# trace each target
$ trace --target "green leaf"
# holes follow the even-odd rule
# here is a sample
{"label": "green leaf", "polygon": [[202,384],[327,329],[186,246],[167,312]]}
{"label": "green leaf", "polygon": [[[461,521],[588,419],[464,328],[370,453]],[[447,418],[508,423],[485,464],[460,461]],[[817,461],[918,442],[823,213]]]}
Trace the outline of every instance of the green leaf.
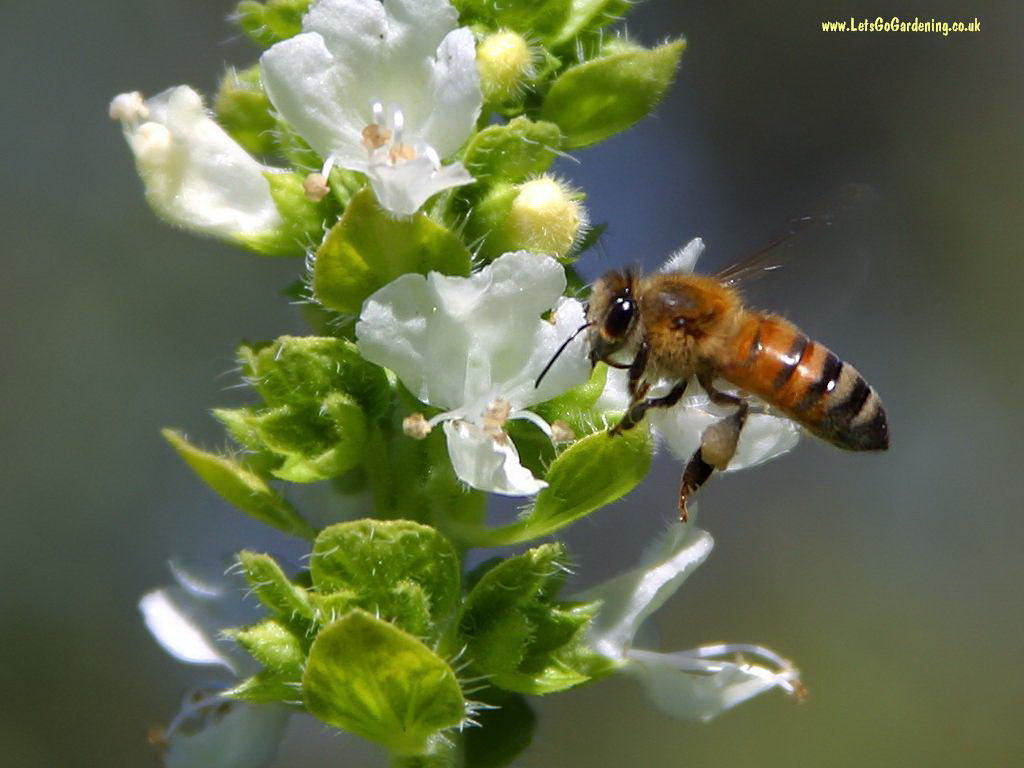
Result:
{"label": "green leaf", "polygon": [[526,517],[514,523],[494,529],[466,525],[453,528],[453,533],[462,541],[475,546],[500,546],[518,543],[550,534],[626,495],[642,481],[650,467],[654,447],[648,429],[642,426],[613,438],[602,430],[577,441],[559,455],[550,466],[546,478],[549,485],[538,494],[533,508]]}
{"label": "green leaf", "polygon": [[267,670],[263,670],[257,674],[246,679],[233,688],[225,692],[225,695],[238,699],[258,703],[282,702],[287,704],[301,706],[301,682],[291,677],[279,674]]}
{"label": "green leaf", "polygon": [[628,10],[632,4],[630,0],[572,0],[571,7],[565,24],[552,41],[553,46],[564,44],[581,34],[592,32],[620,20]]}
{"label": "green leaf", "polygon": [[317,203],[306,198],[304,187],[305,174],[296,172],[266,171],[263,175],[267,180],[271,196],[283,220],[282,225],[272,232],[255,235],[237,235],[236,239],[249,249],[268,256],[303,256],[322,241],[325,223],[337,219],[339,208],[336,197],[329,195]]}
{"label": "green leaf", "polygon": [[531,744],[536,726],[536,715],[525,698],[519,694],[512,694],[492,687],[479,694],[474,694],[474,698],[489,706],[475,714],[475,718],[481,727],[467,729],[464,736],[465,750],[465,765],[474,768],[503,768],[508,765]]}
{"label": "green leaf", "polygon": [[549,534],[590,513],[617,500],[631,491],[643,480],[649,470],[653,452],[653,446],[648,429],[642,426],[613,438],[604,431],[597,432],[579,440],[558,456],[549,469],[546,478],[549,485],[538,494],[535,505],[524,522],[534,536]]}
{"label": "green leaf", "polygon": [[384,370],[364,360],[352,342],[332,337],[301,337],[283,336],[268,344],[241,347],[238,352],[245,377],[249,379],[269,406],[308,404],[319,408],[330,395],[340,392],[353,396],[370,417],[379,417],[386,412],[391,400],[391,390]]}
{"label": "green leaf", "polygon": [[548,169],[557,155],[561,140],[561,132],[556,124],[542,121],[534,122],[524,116],[520,116],[503,125],[492,125],[485,128],[472,138],[465,151],[463,163],[477,181],[489,183],[498,179],[508,182],[518,182]]}
{"label": "green leaf", "polygon": [[310,561],[313,584],[320,593],[327,594],[339,590],[355,596],[358,605],[416,634],[424,635],[430,632],[431,626],[440,624],[454,611],[459,595],[460,573],[459,561],[451,544],[433,528],[409,521],[360,520],[328,526],[316,539]]}
{"label": "green leaf", "polygon": [[593,656],[582,644],[582,632],[597,608],[595,604],[578,605],[553,601],[564,579],[564,550],[560,544],[547,544],[499,563],[483,575],[464,600],[458,626],[467,647],[467,655],[477,671],[496,686],[519,693],[540,694],[558,691],[584,682],[590,678],[589,670],[595,663]]}
{"label": "green leaf", "polygon": [[258,662],[275,677],[298,682],[301,678],[305,655],[300,639],[279,621],[273,619],[269,619],[245,628],[228,630],[225,634],[236,641]]}
{"label": "green leaf", "polygon": [[266,47],[280,41],[294,36],[301,32],[301,19],[310,4],[310,0],[266,0],[265,4],[253,0],[243,0],[236,8],[234,19],[248,36],[257,43]]}
{"label": "green leaf", "polygon": [[455,673],[446,662],[418,640],[389,623],[360,610],[355,610],[321,631],[311,647],[303,680],[303,690],[308,711],[323,721],[371,740],[396,753],[413,754],[423,752],[431,736],[444,729],[456,726],[464,719],[465,703]]}
{"label": "green leaf", "polygon": [[566,148],[578,148],[593,144],[630,127],[650,112],[662,98],[672,81],[686,43],[680,39],[653,49],[627,50],[596,58],[568,69],[557,78],[546,96],[539,117],[560,126]]}
{"label": "green leaf", "polygon": [[[269,471],[280,479],[298,483],[316,482],[338,476],[358,466],[362,460],[367,431],[367,420],[358,403],[350,396],[339,392],[328,396],[319,408],[280,406],[248,417],[248,426],[261,447],[272,452],[284,461]],[[238,419],[237,415],[233,415],[227,420]]]}
{"label": "green leaf", "polygon": [[[280,116],[275,114],[275,125],[274,138],[280,153],[291,167],[306,173],[323,170],[324,159],[285,121]],[[336,173],[333,170],[331,176],[332,183]]]}
{"label": "green leaf", "polygon": [[532,410],[543,418],[550,424],[558,420],[566,422],[579,438],[604,427],[603,414],[597,412],[594,407],[604,390],[606,383],[608,366],[600,362],[594,368],[588,382],[567,391],[561,395],[547,402],[531,407]]}
{"label": "green leaf", "polygon": [[214,104],[218,123],[247,151],[256,155],[270,155],[276,151],[274,132],[276,124],[271,105],[261,85],[258,64],[242,70],[230,67],[222,79]]}
{"label": "green leaf", "polygon": [[449,275],[468,275],[471,267],[471,255],[457,235],[429,218],[421,212],[404,219],[393,218],[380,207],[370,189],[365,189],[353,197],[340,221],[331,229],[316,254],[313,285],[315,298],[327,307],[347,314],[358,315],[364,300],[376,290],[403,274],[413,272],[426,275],[430,270]]}
{"label": "green leaf", "polygon": [[274,559],[268,555],[242,550],[237,557],[245,578],[250,588],[260,602],[266,607],[286,626],[294,633],[301,636],[308,632],[314,619],[314,611],[306,589],[291,582]]}
{"label": "green leaf", "polygon": [[162,435],[202,480],[227,501],[256,519],[290,534],[310,539],[314,538],[316,532],[298,513],[295,509],[276,493],[262,478],[228,458],[203,451],[190,443],[178,432],[164,428]]}
{"label": "green leaf", "polygon": [[544,38],[562,29],[570,15],[571,0],[516,0],[512,3],[501,0],[456,0],[454,4],[460,10],[460,20],[475,19],[482,21],[496,28],[505,28],[529,34],[535,38],[539,35]]}

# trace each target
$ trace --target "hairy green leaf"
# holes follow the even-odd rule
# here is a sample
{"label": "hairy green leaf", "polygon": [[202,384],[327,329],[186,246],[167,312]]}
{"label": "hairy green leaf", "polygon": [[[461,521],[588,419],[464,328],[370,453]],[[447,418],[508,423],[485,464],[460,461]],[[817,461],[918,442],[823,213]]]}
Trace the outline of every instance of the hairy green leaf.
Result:
{"label": "hairy green leaf", "polygon": [[464,699],[454,672],[448,664],[420,641],[393,625],[361,610],[355,610],[321,630],[312,646],[303,678],[303,690],[308,711],[323,721],[371,740],[398,754],[417,754],[424,750],[431,736],[462,721],[465,711]]}
{"label": "hairy green leaf", "polygon": [[562,29],[570,16],[572,0],[517,0],[510,2],[503,0],[455,0],[454,4],[460,10],[460,21],[477,20],[496,28],[505,28],[545,39]]}
{"label": "hairy green leaf", "polygon": [[413,272],[426,275],[430,270],[449,275],[468,275],[471,267],[471,255],[457,235],[420,212],[408,218],[394,218],[380,207],[371,190],[367,188],[353,197],[340,221],[331,229],[316,254],[313,285],[314,295],[325,307],[357,316],[365,299],[378,289],[403,274]]}
{"label": "hairy green leaf", "polygon": [[459,595],[460,573],[459,561],[451,544],[433,528],[409,521],[360,520],[328,526],[317,536],[310,562],[313,584],[320,593],[327,594],[339,590],[354,596],[356,604],[416,634],[427,635],[435,625],[443,622],[455,608]]}
{"label": "hairy green leaf", "polygon": [[258,64],[244,69],[228,68],[221,81],[214,103],[218,123],[247,151],[256,155],[270,155],[276,151],[274,132],[276,123],[269,100],[261,85]]}
{"label": "hairy green leaf", "polygon": [[555,80],[546,96],[539,117],[558,125],[563,133],[565,146],[571,148],[588,146],[630,127],[650,112],[662,98],[672,81],[686,42],[679,40],[651,49],[627,50],[598,57],[568,69]]}
{"label": "hairy green leaf", "polygon": [[237,555],[243,574],[253,593],[266,608],[294,633],[301,636],[307,633],[314,619],[314,611],[306,589],[291,582],[274,559],[268,555],[244,550]]}
{"label": "hairy green leaf", "polygon": [[280,679],[299,681],[301,678],[305,655],[300,639],[281,623],[274,619],[267,619],[257,624],[244,628],[228,630],[225,634],[235,640],[258,662],[271,674]]}
{"label": "hairy green leaf", "polygon": [[390,385],[383,369],[364,360],[351,342],[333,337],[303,337],[283,336],[270,343],[241,347],[238,352],[244,375],[251,381],[268,406],[312,404],[319,408],[330,395],[340,392],[353,396],[371,418],[385,414],[391,399]]}
{"label": "hairy green leaf", "polygon": [[478,182],[487,183],[498,179],[508,182],[518,182],[548,169],[557,155],[561,140],[561,132],[556,124],[541,121],[535,122],[522,115],[505,124],[487,126],[469,141],[462,162]]}
{"label": "hairy green leaf", "polygon": [[571,41],[579,35],[598,30],[621,19],[631,6],[631,0],[572,0],[570,9],[566,22],[552,41],[552,46],[557,46]]}
{"label": "hairy green leaf", "polygon": [[589,680],[596,659],[582,643],[582,632],[596,609],[595,604],[582,605],[556,602],[555,598],[564,580],[564,550],[560,544],[546,544],[498,563],[483,575],[464,600],[457,625],[467,647],[467,655],[477,671],[496,686],[519,693],[542,694],[562,690]]}
{"label": "hairy green leaf", "polygon": [[311,0],[267,0],[262,3],[252,0],[242,0],[236,8],[234,19],[248,36],[258,44],[267,47],[277,42],[297,35],[301,30],[301,18],[308,9]]}
{"label": "hairy green leaf", "polygon": [[451,534],[461,542],[475,546],[503,546],[522,542],[548,535],[617,500],[628,493],[640,483],[649,470],[653,452],[653,445],[647,427],[641,426],[620,436],[611,437],[604,431],[593,433],[575,442],[554,460],[548,470],[546,478],[549,485],[538,494],[533,508],[527,516],[511,524],[491,529],[476,525],[452,525]]}
{"label": "hairy green leaf", "polygon": [[311,539],[315,536],[314,530],[291,505],[282,498],[260,477],[227,457],[205,452],[191,444],[179,433],[166,428],[162,433],[164,437],[200,478],[228,502],[262,522],[294,535]]}
{"label": "hairy green leaf", "polygon": [[465,765],[474,768],[503,768],[511,764],[516,757],[530,745],[536,726],[536,715],[523,695],[509,693],[490,686],[481,693],[474,694],[474,699],[482,702],[488,706],[476,714],[475,718],[481,727],[467,729],[465,733]]}

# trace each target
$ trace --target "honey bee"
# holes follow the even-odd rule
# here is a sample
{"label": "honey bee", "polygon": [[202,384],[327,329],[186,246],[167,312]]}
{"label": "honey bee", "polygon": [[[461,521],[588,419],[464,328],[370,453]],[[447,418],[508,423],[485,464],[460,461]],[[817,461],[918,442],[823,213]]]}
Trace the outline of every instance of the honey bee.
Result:
{"label": "honey bee", "polygon": [[[623,418],[608,431],[613,437],[638,425],[651,408],[672,408],[682,397],[694,376],[714,404],[733,406],[734,412],[704,430],[700,446],[684,468],[679,495],[680,519],[686,521],[688,500],[716,469],[723,470],[732,458],[750,407],[746,395],[753,395],[829,443],[843,449],[859,451],[887,450],[889,443],[887,418],[878,394],[854,367],[779,315],[745,306],[738,289],[740,282],[781,265],[772,250],[785,236],[736,264],[708,277],[672,272],[641,276],[637,270],[609,271],[592,286],[585,323],[572,337],[587,329],[590,361],[628,370],[630,402]],[[647,397],[651,387],[658,382],[671,383],[667,395]],[[740,395],[722,391],[714,385],[717,378],[739,387]],[[815,216],[795,220],[801,229],[819,221]]]}

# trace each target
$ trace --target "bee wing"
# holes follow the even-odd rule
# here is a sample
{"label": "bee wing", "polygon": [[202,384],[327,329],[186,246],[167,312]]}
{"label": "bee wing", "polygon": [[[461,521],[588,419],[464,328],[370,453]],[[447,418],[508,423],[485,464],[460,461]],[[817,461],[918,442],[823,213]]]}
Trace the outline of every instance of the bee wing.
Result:
{"label": "bee wing", "polygon": [[810,207],[808,212],[789,221],[772,236],[767,243],[738,261],[714,274],[715,278],[730,286],[739,287],[780,269],[792,260],[796,252],[791,248],[801,235],[830,227],[841,217],[866,205],[875,195],[873,188],[863,184],[851,183],[841,187],[818,201]]}

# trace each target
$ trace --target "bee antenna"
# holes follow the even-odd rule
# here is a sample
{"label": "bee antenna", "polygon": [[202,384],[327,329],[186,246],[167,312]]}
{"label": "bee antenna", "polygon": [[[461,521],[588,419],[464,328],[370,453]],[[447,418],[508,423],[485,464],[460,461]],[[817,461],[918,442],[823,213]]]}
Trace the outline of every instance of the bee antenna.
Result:
{"label": "bee antenna", "polygon": [[572,341],[582,332],[593,324],[593,322],[587,322],[582,325],[564,342],[561,345],[546,365],[537,378],[535,382],[535,389],[539,387],[541,381],[550,369],[557,359]]}

